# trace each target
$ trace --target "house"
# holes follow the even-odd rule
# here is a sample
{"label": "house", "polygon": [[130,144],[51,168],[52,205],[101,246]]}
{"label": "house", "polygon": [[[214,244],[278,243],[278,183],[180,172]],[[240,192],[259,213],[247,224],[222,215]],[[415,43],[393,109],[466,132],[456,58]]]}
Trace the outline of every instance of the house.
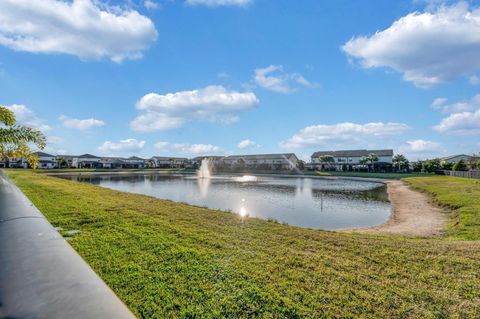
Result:
{"label": "house", "polygon": [[0,160],[0,168],[28,168],[28,164],[26,160],[27,159],[22,158],[10,157],[6,158],[4,158]]}
{"label": "house", "polygon": [[[377,156],[379,160],[374,164],[383,167],[391,167],[393,160],[393,149],[375,150],[370,150],[363,149],[359,150],[350,150],[328,151],[319,151],[312,154],[310,166],[315,169],[320,169],[333,168],[338,171],[342,171],[345,165],[353,168],[364,164],[361,161],[363,157],[373,154]],[[323,161],[323,157],[331,156],[334,161]]]}
{"label": "house", "polygon": [[40,169],[50,169],[55,168],[57,167],[57,163],[56,156],[43,152],[35,152],[37,153],[33,153],[38,156],[39,160],[38,167]]}
{"label": "house", "polygon": [[225,166],[227,168],[252,168],[256,169],[279,170],[292,170],[297,168],[298,163],[299,159],[297,157],[294,153],[282,153],[280,154],[267,154],[245,155],[233,155],[222,158],[221,161]]}
{"label": "house", "polygon": [[100,163],[102,168],[111,169],[120,169],[125,167],[125,161],[123,158],[113,157],[103,157],[100,159]]}
{"label": "house", "polygon": [[64,168],[64,167],[68,168],[72,168],[73,166],[73,158],[77,158],[79,156],[69,155],[57,155],[56,158],[57,166],[60,168]]}
{"label": "house", "polygon": [[72,167],[77,168],[101,168],[102,166],[101,162],[101,158],[91,154],[85,154],[75,157],[73,157],[72,162]]}
{"label": "house", "polygon": [[187,158],[173,157],[167,157],[153,156],[149,161],[149,166],[153,168],[185,168],[188,164],[190,162]]}
{"label": "house", "polygon": [[147,167],[146,160],[139,157],[133,156],[123,160],[125,164],[124,168],[143,168]]}
{"label": "house", "polygon": [[457,154],[459,155],[455,155],[444,157],[440,159],[440,163],[443,164],[447,163],[454,164],[458,161],[461,160],[465,163],[468,163],[474,159],[474,157],[469,155],[463,154]]}

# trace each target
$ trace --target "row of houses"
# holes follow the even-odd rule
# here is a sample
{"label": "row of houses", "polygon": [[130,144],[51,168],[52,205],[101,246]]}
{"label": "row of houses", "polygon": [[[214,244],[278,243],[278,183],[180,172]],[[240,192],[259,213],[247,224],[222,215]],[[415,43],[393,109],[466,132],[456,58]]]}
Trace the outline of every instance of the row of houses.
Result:
{"label": "row of houses", "polygon": [[[74,155],[54,155],[43,152],[36,152],[39,159],[38,169],[65,168],[118,169],[166,168],[190,168],[199,167],[204,158],[209,158],[213,166],[219,169],[237,169],[254,168],[270,170],[289,170],[296,169],[299,164],[299,160],[296,155],[292,153],[272,154],[242,155],[220,156],[202,156],[191,159],[180,157],[165,157],[157,156],[147,159],[134,156],[126,158],[120,157],[100,157],[92,154]],[[28,164],[26,160],[22,158],[7,158],[0,161],[0,168],[27,168]]]}

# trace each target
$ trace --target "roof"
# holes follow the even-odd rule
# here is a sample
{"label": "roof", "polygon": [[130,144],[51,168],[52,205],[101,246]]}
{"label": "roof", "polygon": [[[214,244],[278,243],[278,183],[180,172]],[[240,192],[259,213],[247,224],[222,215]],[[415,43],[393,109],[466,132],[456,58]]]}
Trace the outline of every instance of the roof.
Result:
{"label": "roof", "polygon": [[142,160],[142,161],[145,159],[136,156],[132,156],[127,159],[132,160]]}
{"label": "roof", "polygon": [[453,155],[441,158],[441,160],[449,160],[453,158],[464,156],[468,158],[472,158],[474,156],[463,154],[456,154],[458,155]]}
{"label": "roof", "polygon": [[36,154],[41,157],[55,157],[55,156],[44,152],[40,152],[41,151],[33,153]]}
{"label": "roof", "polygon": [[278,154],[263,154],[243,155],[234,155],[228,156],[225,158],[226,160],[233,159],[231,160],[240,159],[256,160],[261,159],[286,159],[293,156],[297,158],[298,159],[294,153],[280,153]]}
{"label": "roof", "polygon": [[196,161],[200,161],[206,158],[209,159],[220,159],[226,157],[224,156],[198,156],[194,158],[191,160]]}
{"label": "roof", "polygon": [[188,160],[187,158],[175,157],[165,157],[157,156],[153,156],[152,159],[161,160]]}
{"label": "roof", "polygon": [[351,150],[329,151],[319,151],[312,154],[313,159],[314,158],[322,156],[329,155],[335,157],[359,157],[366,156],[370,154],[374,154],[378,156],[393,156],[393,150],[391,149],[377,150],[368,150],[365,149],[361,150]]}
{"label": "roof", "polygon": [[90,154],[86,153],[88,154],[84,154],[77,157],[79,158],[100,158],[100,157]]}

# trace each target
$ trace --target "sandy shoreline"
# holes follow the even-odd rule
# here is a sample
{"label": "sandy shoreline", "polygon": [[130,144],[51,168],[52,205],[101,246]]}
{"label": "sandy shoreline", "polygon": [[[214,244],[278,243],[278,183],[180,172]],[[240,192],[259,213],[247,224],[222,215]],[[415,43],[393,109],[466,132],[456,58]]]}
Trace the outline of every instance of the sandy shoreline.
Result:
{"label": "sandy shoreline", "polygon": [[384,224],[369,228],[355,229],[352,231],[373,234],[384,234],[399,235],[416,236],[439,237],[444,235],[445,228],[447,217],[446,212],[440,208],[436,207],[431,204],[427,195],[410,188],[407,183],[400,181],[388,181],[386,184],[393,211],[388,221]]}

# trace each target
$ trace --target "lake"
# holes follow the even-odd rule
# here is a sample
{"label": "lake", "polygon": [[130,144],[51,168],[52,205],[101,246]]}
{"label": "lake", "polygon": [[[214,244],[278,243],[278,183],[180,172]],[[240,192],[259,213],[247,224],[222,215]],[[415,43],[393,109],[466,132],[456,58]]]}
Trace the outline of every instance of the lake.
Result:
{"label": "lake", "polygon": [[153,196],[158,198],[237,213],[241,215],[274,220],[296,226],[331,230],[379,225],[387,221],[391,212],[391,206],[383,183],[335,178],[266,177],[260,176],[214,176],[210,178],[198,178],[194,175],[172,174],[137,174],[133,175],[74,175],[60,177],[80,182],[86,182],[116,190]]}

